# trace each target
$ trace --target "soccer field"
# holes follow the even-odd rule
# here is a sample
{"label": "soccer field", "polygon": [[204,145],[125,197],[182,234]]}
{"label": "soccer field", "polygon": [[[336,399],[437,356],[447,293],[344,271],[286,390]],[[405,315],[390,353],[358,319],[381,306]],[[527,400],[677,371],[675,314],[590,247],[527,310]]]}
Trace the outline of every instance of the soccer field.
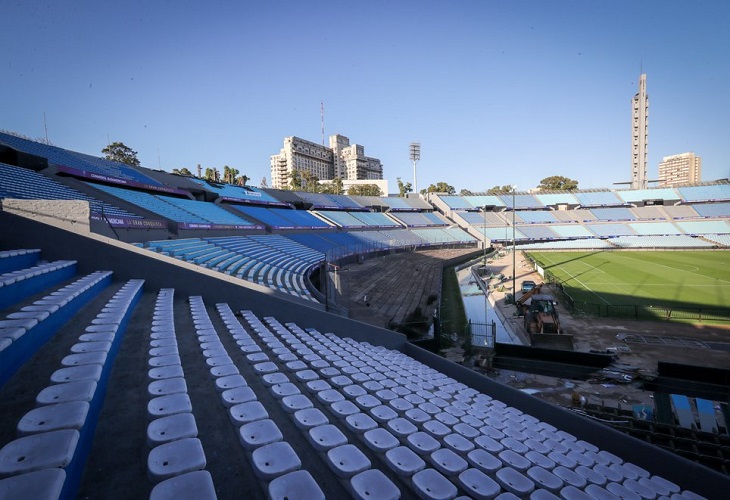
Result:
{"label": "soccer field", "polygon": [[621,305],[704,308],[730,308],[730,251],[663,251],[659,252],[607,251],[590,252],[529,252],[528,255],[563,284],[564,289],[575,301],[612,306]]}

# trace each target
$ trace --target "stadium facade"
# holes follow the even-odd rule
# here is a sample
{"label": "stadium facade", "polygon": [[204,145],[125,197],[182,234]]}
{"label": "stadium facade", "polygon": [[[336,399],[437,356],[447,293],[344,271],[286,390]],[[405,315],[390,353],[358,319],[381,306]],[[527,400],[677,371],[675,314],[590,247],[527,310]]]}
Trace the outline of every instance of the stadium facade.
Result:
{"label": "stadium facade", "polygon": [[336,134],[329,137],[329,147],[322,145],[293,136],[285,137],[283,147],[279,154],[271,156],[271,177],[272,187],[279,189],[287,189],[290,185],[292,171],[309,172],[320,180],[333,180],[337,178],[345,180],[376,180],[383,179],[383,166],[379,159],[366,156],[364,146],[357,144],[350,144],[349,138]]}

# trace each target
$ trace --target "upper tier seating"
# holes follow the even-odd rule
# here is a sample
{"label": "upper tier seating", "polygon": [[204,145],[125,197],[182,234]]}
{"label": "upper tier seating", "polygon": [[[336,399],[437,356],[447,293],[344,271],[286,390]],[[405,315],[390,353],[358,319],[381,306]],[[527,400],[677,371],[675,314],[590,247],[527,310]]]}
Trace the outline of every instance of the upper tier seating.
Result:
{"label": "upper tier seating", "polygon": [[704,217],[730,217],[730,202],[723,202],[721,203],[696,204],[692,206],[699,216]]}
{"label": "upper tier seating", "polygon": [[536,198],[546,206],[553,206],[564,205],[573,206],[579,203],[573,194],[569,193],[549,193],[545,194],[535,194]]}
{"label": "upper tier seating", "polygon": [[582,207],[618,206],[625,203],[613,192],[607,191],[600,191],[598,192],[583,192],[575,193],[575,196]]}
{"label": "upper tier seating", "polygon": [[54,146],[44,144],[0,132],[0,143],[21,151],[48,159],[49,164],[64,166],[99,175],[126,180],[159,187],[160,183],[127,165],[88,155],[67,150]]}
{"label": "upper tier seating", "polygon": [[431,212],[394,212],[390,215],[408,227],[446,226],[450,224],[441,218],[438,214]]}
{"label": "upper tier seating", "polygon": [[274,228],[331,228],[332,226],[307,211],[253,206],[245,205],[229,205],[234,209],[239,211],[248,217],[259,221],[265,225]]}
{"label": "upper tier seating", "polygon": [[204,188],[219,194],[220,196],[239,200],[243,200],[260,203],[279,203],[277,200],[267,193],[255,187],[249,186],[239,186],[230,184],[218,183],[212,183],[202,179],[190,178],[190,180]]}
{"label": "upper tier seating", "polygon": [[681,198],[673,188],[654,188],[652,189],[647,189],[627,190],[617,191],[616,193],[625,203],[640,203],[649,200],[677,201]]}
{"label": "upper tier seating", "polygon": [[24,168],[0,163],[0,198],[35,199],[66,200],[80,200],[89,202],[91,213],[98,216],[102,214],[112,217],[141,218],[139,216],[105,202],[96,199],[86,194],[59,183],[43,175]]}
{"label": "upper tier seating", "polygon": [[730,184],[719,184],[717,185],[694,186],[688,187],[681,187],[677,189],[685,203],[689,203],[711,201],[726,201],[730,200]]}
{"label": "upper tier seating", "polygon": [[631,220],[635,220],[636,216],[632,213],[630,209],[622,207],[615,207],[613,208],[595,208],[591,210],[597,220],[610,221]]}

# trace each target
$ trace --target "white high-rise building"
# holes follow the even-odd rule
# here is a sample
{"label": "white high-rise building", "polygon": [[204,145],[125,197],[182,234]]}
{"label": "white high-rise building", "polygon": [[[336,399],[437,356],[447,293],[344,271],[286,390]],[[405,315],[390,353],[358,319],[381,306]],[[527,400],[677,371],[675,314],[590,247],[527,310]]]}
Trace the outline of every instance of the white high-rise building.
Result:
{"label": "white high-rise building", "polygon": [[363,146],[356,144],[351,145],[347,137],[337,134],[329,137],[330,148],[294,136],[284,138],[284,145],[279,154],[271,156],[271,179],[273,188],[284,189],[290,187],[291,173],[295,170],[302,172],[309,172],[320,180],[333,180],[338,177],[343,180],[376,180],[383,179],[383,168],[379,159],[365,156]]}
{"label": "white high-rise building", "polygon": [[648,126],[649,100],[646,90],[646,74],[640,74],[639,88],[632,100],[632,166],[631,189],[646,189],[648,181],[647,167],[648,161]]}
{"label": "white high-rise building", "polygon": [[689,152],[680,154],[664,157],[659,165],[659,177],[660,185],[665,186],[672,186],[692,184],[701,182],[701,168],[702,162],[701,157],[697,156],[692,152]]}

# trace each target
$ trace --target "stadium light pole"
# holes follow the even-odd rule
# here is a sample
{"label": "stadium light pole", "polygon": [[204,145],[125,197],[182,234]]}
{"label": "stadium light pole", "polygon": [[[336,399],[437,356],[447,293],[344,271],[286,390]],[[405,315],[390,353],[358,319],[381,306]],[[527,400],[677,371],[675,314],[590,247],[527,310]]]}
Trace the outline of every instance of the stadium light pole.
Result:
{"label": "stadium light pole", "polygon": [[514,184],[512,187],[512,240],[513,266],[512,285],[513,302],[516,302],[516,252],[515,211],[515,197],[516,187]]}
{"label": "stadium light pole", "polygon": [[484,271],[486,274],[487,252],[487,239],[486,235],[487,215],[487,208],[486,204],[483,208],[484,219],[483,222],[483,234],[484,238],[483,242],[484,248],[484,261],[483,265],[484,267]]}
{"label": "stadium light pole", "polygon": [[416,167],[417,163],[420,159],[420,148],[421,146],[419,142],[412,142],[409,147],[410,158],[413,163],[414,190],[414,193],[418,193],[417,174]]}

